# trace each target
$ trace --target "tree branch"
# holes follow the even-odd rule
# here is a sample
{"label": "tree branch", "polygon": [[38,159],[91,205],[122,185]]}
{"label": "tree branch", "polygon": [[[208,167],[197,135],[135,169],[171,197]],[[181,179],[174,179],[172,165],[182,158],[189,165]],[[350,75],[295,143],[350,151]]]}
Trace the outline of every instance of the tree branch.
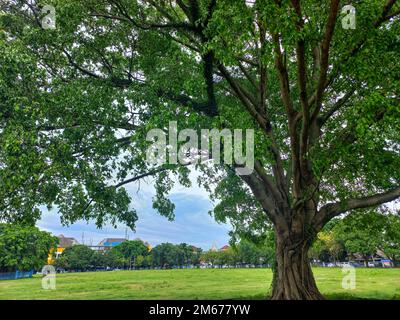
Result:
{"label": "tree branch", "polygon": [[166,171],[175,169],[178,167],[186,167],[191,165],[195,163],[188,162],[190,163],[181,164],[175,165],[177,166],[173,168],[165,167],[156,168],[147,172],[143,173],[123,181],[122,181],[112,187],[119,188],[127,184],[137,181],[146,177],[154,175],[158,173]]}
{"label": "tree branch", "polygon": [[287,113],[289,118],[291,118],[295,112],[293,108],[292,102],[290,98],[289,76],[285,65],[283,61],[283,55],[280,48],[280,40],[278,34],[273,34],[273,38],[275,45],[275,65],[279,75],[281,92],[281,97]]}
{"label": "tree branch", "polygon": [[329,56],[330,46],[337,18],[340,0],[331,0],[330,11],[327,24],[326,26],[325,35],[321,45],[320,73],[319,80],[317,86],[314,111],[311,118],[311,122],[315,121],[317,117],[320,110],[324,91],[326,82],[329,63]]}
{"label": "tree branch", "polygon": [[261,179],[266,185],[269,190],[273,196],[276,202],[282,202],[285,200],[284,199],[279,191],[279,190],[271,178],[266,172],[263,166],[259,160],[255,160],[255,170],[260,177]]}
{"label": "tree branch", "polygon": [[400,186],[399,186],[385,192],[366,197],[350,199],[345,200],[335,203],[329,203],[323,206],[319,211],[318,215],[322,216],[325,222],[329,221],[332,218],[350,210],[366,208],[376,206],[398,199],[400,196]]}
{"label": "tree branch", "polygon": [[276,207],[275,202],[264,186],[262,182],[257,176],[255,172],[251,173],[253,174],[248,175],[244,175],[240,176],[243,181],[249,186],[253,193],[256,199],[259,201],[267,215],[270,220],[275,223],[277,219]]}
{"label": "tree branch", "polygon": [[296,24],[296,28],[300,38],[297,42],[296,46],[297,68],[297,79],[298,85],[300,92],[300,100],[302,108],[302,116],[303,120],[302,125],[300,141],[300,155],[299,153],[300,168],[303,174],[303,176],[307,176],[308,167],[307,164],[306,155],[308,148],[309,135],[310,121],[310,114],[308,101],[307,94],[307,73],[306,69],[305,48],[305,43],[304,39],[302,39],[300,34],[304,26],[304,22],[301,9],[300,2],[297,0],[291,0],[292,6],[293,6],[298,17],[298,20]]}
{"label": "tree branch", "polygon": [[[348,51],[348,54],[340,58],[327,79],[326,80],[323,86],[324,91],[335,79],[335,78],[339,76],[341,67],[353,57],[361,50],[367,39],[368,33],[365,33],[364,37],[353,47]],[[376,28],[380,28],[381,24],[400,14],[400,9],[394,13],[387,16],[386,14],[390,11],[397,0],[388,0],[384,8],[381,17],[372,25]],[[316,102],[317,98],[317,93],[316,91],[310,99],[309,104],[311,105]]]}
{"label": "tree branch", "polygon": [[272,129],[271,125],[267,119],[260,114],[256,108],[256,104],[254,100],[249,98],[250,94],[237,82],[225,67],[221,63],[217,63],[219,70],[223,76],[225,78],[236,95],[246,108],[252,117],[254,118],[264,131],[269,133]]}
{"label": "tree branch", "polygon": [[400,11],[398,11],[395,13],[391,15],[389,15],[390,11],[397,1],[398,0],[387,0],[387,1],[383,9],[382,14],[379,20],[375,23],[375,27],[377,27],[382,23],[390,19],[400,12]]}
{"label": "tree branch", "polygon": [[119,188],[127,184],[137,181],[146,177],[151,176],[164,171],[169,170],[166,168],[160,168],[153,170],[136,176],[123,181],[118,183],[119,184],[114,185],[115,188]]}
{"label": "tree branch", "polygon": [[342,108],[353,95],[356,90],[356,87],[354,87],[349,91],[332,106],[327,112],[320,116],[318,120],[318,124],[320,128],[339,110]]}

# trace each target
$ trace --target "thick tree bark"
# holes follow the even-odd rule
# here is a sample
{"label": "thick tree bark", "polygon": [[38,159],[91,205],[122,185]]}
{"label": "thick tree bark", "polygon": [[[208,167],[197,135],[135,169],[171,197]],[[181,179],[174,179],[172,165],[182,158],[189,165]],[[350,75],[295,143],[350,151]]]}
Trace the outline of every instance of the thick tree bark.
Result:
{"label": "thick tree bark", "polygon": [[291,235],[285,236],[276,232],[276,259],[275,264],[271,300],[323,300],[324,298],[318,289],[312,272],[308,254],[309,249],[312,243],[312,239],[297,240],[300,238],[295,235]]}

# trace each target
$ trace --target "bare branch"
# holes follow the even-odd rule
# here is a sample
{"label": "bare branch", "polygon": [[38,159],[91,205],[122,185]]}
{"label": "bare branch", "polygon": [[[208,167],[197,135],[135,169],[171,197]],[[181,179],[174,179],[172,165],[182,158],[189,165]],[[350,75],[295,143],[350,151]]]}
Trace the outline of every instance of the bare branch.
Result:
{"label": "bare branch", "polygon": [[123,181],[122,181],[112,187],[119,188],[127,184],[137,181],[146,177],[152,176],[158,173],[160,173],[166,171],[175,169],[179,167],[186,167],[194,164],[189,162],[190,163],[183,164],[179,164],[174,167],[176,168],[166,167],[160,167],[138,175]]}
{"label": "bare branch", "polygon": [[167,168],[158,168],[153,170],[136,176],[118,183],[119,184],[114,185],[115,188],[119,188],[125,185],[139,180],[149,176],[152,176],[158,173],[168,170]]}

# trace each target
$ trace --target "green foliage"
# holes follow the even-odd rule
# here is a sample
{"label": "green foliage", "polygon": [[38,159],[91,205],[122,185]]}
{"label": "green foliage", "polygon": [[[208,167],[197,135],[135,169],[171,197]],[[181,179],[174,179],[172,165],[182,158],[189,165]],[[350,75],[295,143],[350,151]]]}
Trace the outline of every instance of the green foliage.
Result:
{"label": "green foliage", "polygon": [[0,224],[0,271],[10,271],[19,270],[23,271],[32,270],[40,270],[43,266],[47,264],[47,259],[50,252],[56,248],[58,241],[58,239],[47,232],[41,231],[36,227],[13,224]]}
{"label": "green foliage", "polygon": [[125,241],[123,242],[119,245],[111,249],[117,254],[126,259],[130,259],[135,258],[141,255],[142,256],[146,255],[148,253],[148,249],[146,245],[140,240],[135,240],[131,241]]}
{"label": "green foliage", "polygon": [[199,265],[200,261],[201,249],[192,246],[185,243],[183,243],[176,245],[169,243],[163,243],[154,247],[151,252],[152,262],[151,260],[152,266],[161,267],[183,266],[188,265]]}
{"label": "green foliage", "polygon": [[400,218],[399,214],[388,214],[385,218],[385,222],[383,238],[383,243],[381,248],[383,251],[395,264],[399,262],[400,258]]}
{"label": "green foliage", "polygon": [[110,251],[106,253],[106,266],[123,268],[128,267],[132,267],[136,265],[139,265],[138,261],[138,257],[142,257],[140,260],[144,263],[145,259],[144,257],[148,255],[148,247],[140,240],[135,240],[131,241],[125,241],[117,246],[113,247]]}
{"label": "green foliage", "polygon": [[84,245],[75,245],[70,247],[66,248],[62,254],[60,264],[58,262],[59,259],[56,260],[56,267],[62,267],[68,269],[84,271],[88,270],[93,269],[96,260],[95,260],[97,253],[92,250],[88,247]]}
{"label": "green foliage", "polygon": [[385,216],[384,216],[373,211],[368,211],[366,212],[360,211],[344,218],[338,225],[334,227],[335,238],[343,241],[346,248],[349,253],[359,253],[364,256],[368,257],[376,253],[376,250],[381,247]]}
{"label": "green foliage", "polygon": [[341,261],[345,259],[346,251],[346,247],[342,240],[335,231],[329,230],[325,230],[327,231],[322,231],[317,235],[317,239],[315,240],[309,253],[310,257],[316,260],[320,260],[324,262],[334,262]]}
{"label": "green foliage", "polygon": [[400,256],[399,246],[400,242],[400,217],[398,214],[385,211],[373,210],[362,210],[345,217],[332,220],[324,229],[324,231],[320,232],[310,251],[310,256],[315,259],[325,261],[323,262],[343,260],[343,253],[351,254],[355,253],[360,254],[367,260],[379,250],[380,250],[396,264]]}
{"label": "green foliage", "polygon": [[[290,133],[280,83],[281,74],[276,66],[275,48],[281,48],[293,111],[300,116],[295,134],[298,139],[305,121],[300,96],[297,44],[304,39],[306,92],[309,98],[316,92],[321,67],[313,63],[315,49],[320,51],[330,11],[329,2],[301,1],[302,16],[307,18],[302,29],[298,30],[298,18],[289,1],[257,1],[249,7],[244,1],[183,1],[180,7],[174,2],[72,0],[32,1],[31,8],[23,5],[26,1],[16,0],[3,10],[0,19],[0,178],[0,220],[36,222],[40,217],[39,205],[57,206],[64,224],[94,219],[99,227],[109,221],[113,224],[123,222],[133,229],[138,216],[124,185],[138,177],[154,176],[156,192],[152,206],[169,219],[173,219],[174,206],[168,196],[176,180],[189,187],[188,167],[178,165],[151,166],[145,160],[147,146],[146,133],[153,128],[167,129],[169,120],[178,121],[179,128],[255,129],[255,159],[261,163],[273,184],[277,182],[276,157],[270,150],[272,144],[280,153],[283,173],[292,185],[295,180],[289,173],[294,160]],[[354,31],[341,28],[341,14],[336,21],[328,58],[328,84],[323,91],[319,121],[324,123],[310,139],[310,146],[305,155],[310,172],[295,181],[306,181],[311,173],[317,189],[312,193],[319,205],[330,201],[375,194],[400,185],[400,163],[398,138],[400,134],[399,80],[400,68],[400,21],[397,15],[382,21],[382,0],[355,1],[357,9],[357,27]],[[270,224],[260,201],[242,180],[232,174],[232,167],[195,166],[204,173],[202,182],[217,203],[213,214],[218,221],[228,221],[233,225],[232,237],[262,241]],[[53,31],[41,28],[40,8],[44,3],[55,6],[58,26]],[[257,111],[271,123],[272,132],[266,132],[246,106],[247,100],[262,111]],[[312,192],[308,189],[297,195],[290,186],[286,189],[289,208]],[[260,96],[260,70],[265,70],[266,87]],[[354,91],[340,108],[335,109],[338,100],[350,90]],[[400,5],[396,2],[385,15],[397,13]],[[232,78],[247,98],[241,97],[232,85]],[[221,74],[222,66],[231,74],[231,79]],[[273,40],[273,35],[279,35],[278,46]],[[211,75],[205,76],[211,65]],[[218,110],[209,111],[216,104]]]}
{"label": "green foliage", "polygon": [[202,254],[202,249],[189,245],[185,243],[182,243],[177,246],[178,255],[177,264],[180,266],[188,265],[190,264],[196,266],[198,266],[200,262],[201,252]]}
{"label": "green foliage", "polygon": [[104,254],[105,259],[104,264],[102,267],[108,268],[107,267],[114,269],[115,268],[121,269],[131,265],[130,264],[131,261],[127,261],[127,259],[123,257],[121,253],[117,251],[112,249],[104,253]]}

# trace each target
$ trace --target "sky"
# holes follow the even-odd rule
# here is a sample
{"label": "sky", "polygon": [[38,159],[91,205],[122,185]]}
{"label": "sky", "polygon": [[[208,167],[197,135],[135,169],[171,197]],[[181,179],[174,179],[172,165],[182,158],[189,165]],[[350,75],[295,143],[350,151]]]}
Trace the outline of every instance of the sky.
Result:
{"label": "sky", "polygon": [[[133,184],[126,187],[132,198],[132,207],[136,209],[138,216],[135,233],[121,224],[115,229],[110,224],[99,230],[93,222],[80,221],[67,227],[61,225],[57,209],[49,211],[42,207],[42,219],[36,224],[39,228],[57,235],[62,234],[67,237],[73,237],[81,243],[89,245],[96,245],[103,239],[112,237],[125,238],[126,231],[129,239],[139,238],[148,242],[153,246],[165,242],[175,243],[175,244],[184,242],[208,250],[214,245],[219,248],[227,244],[229,240],[228,233],[230,229],[229,224],[218,224],[208,212],[212,209],[213,205],[206,192],[193,182],[193,186],[188,188],[178,185],[174,187],[170,194],[170,199],[175,203],[175,220],[171,222],[166,218],[158,214],[152,207],[151,199],[155,192],[152,186],[152,180],[147,180],[147,183],[141,182],[140,189],[138,184]],[[191,175],[191,181],[196,181],[196,172]]]}

